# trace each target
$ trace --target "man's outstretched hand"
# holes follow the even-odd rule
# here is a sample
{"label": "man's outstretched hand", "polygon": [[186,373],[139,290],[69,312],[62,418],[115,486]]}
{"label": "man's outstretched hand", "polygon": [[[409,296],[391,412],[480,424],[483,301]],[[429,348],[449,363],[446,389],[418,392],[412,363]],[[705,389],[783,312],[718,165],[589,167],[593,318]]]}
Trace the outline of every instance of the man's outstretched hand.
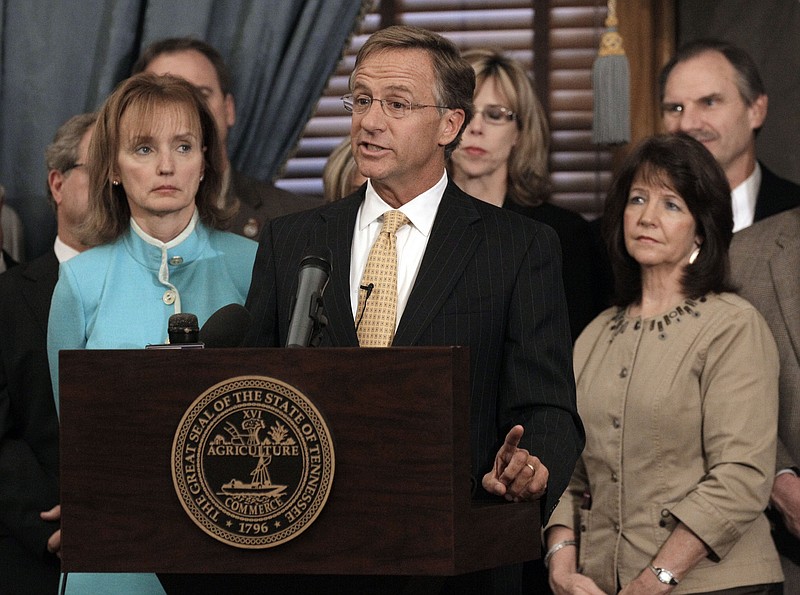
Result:
{"label": "man's outstretched hand", "polygon": [[526,450],[518,447],[524,432],[523,426],[517,424],[508,433],[502,446],[497,453],[492,470],[483,476],[482,485],[486,491],[492,494],[505,497],[506,500],[517,502],[535,500],[540,498],[546,490],[549,476],[549,472],[537,457],[532,455]]}

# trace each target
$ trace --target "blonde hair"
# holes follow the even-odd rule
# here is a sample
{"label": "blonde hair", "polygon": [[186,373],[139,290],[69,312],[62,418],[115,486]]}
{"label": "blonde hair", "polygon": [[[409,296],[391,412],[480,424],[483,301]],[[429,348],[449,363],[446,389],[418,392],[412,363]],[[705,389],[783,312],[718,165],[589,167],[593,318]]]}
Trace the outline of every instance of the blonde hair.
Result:
{"label": "blonde hair", "polygon": [[463,57],[473,68],[476,74],[476,93],[488,79],[495,80],[498,88],[510,103],[509,108],[517,115],[515,120],[519,133],[517,141],[509,156],[508,169],[508,197],[513,203],[529,206],[536,206],[547,200],[550,190],[548,162],[549,158],[549,129],[545,112],[535,93],[531,80],[523,67],[519,62],[493,49],[475,49],[463,52]]}
{"label": "blonde hair", "polygon": [[323,185],[323,195],[326,202],[334,202],[353,192],[358,187],[353,180],[359,172],[352,151],[350,136],[346,136],[342,141],[332,152],[327,161],[322,175]]}

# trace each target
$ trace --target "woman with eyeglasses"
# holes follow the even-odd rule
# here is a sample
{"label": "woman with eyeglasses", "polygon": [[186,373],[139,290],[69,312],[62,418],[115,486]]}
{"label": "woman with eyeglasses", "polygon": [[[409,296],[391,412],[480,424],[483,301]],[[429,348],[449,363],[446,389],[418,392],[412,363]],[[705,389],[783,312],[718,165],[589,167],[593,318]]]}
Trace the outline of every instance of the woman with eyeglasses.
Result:
{"label": "woman with eyeglasses", "polygon": [[595,294],[598,265],[593,257],[588,223],[579,214],[549,203],[549,179],[548,168],[549,134],[545,113],[534,92],[530,79],[520,63],[493,50],[479,49],[464,52],[463,56],[476,71],[475,112],[450,160],[450,174],[457,185],[469,194],[497,206],[515,211],[551,226],[559,235],[562,251],[562,272],[573,340],[604,306]]}

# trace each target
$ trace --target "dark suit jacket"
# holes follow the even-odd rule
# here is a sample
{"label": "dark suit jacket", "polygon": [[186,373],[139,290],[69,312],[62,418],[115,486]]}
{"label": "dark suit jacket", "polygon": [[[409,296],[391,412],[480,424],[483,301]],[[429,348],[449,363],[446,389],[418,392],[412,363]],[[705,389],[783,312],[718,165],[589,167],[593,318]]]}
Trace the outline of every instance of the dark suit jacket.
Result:
{"label": "dark suit jacket", "polygon": [[761,184],[757,195],[754,221],[759,221],[763,219],[795,207],[800,206],[800,186],[775,174],[759,161],[762,172]]}
{"label": "dark suit jacket", "polygon": [[17,261],[14,260],[9,253],[2,249],[2,254],[1,256],[4,261],[6,266],[6,270],[10,269],[18,265]]}
{"label": "dark suit jacket", "polygon": [[[394,338],[394,346],[459,345],[470,346],[472,472],[479,486],[482,476],[491,469],[494,458],[508,430],[516,423],[526,426],[521,446],[540,458],[550,472],[549,487],[543,503],[543,517],[548,517],[566,486],[584,443],[583,427],[577,414],[569,329],[560,266],[559,240],[549,227],[470,197],[451,182],[444,193],[416,280]],[[297,284],[298,264],[309,246],[326,245],[332,250],[332,275],[324,296],[327,323],[321,346],[359,346],[349,297],[350,255],[356,216],[366,190],[364,186],[354,194],[328,206],[271,221],[262,235],[247,304],[254,324],[245,344],[256,346],[284,346]]]}
{"label": "dark suit jacket", "polygon": [[[521,446],[538,455],[550,471],[549,489],[543,507],[549,513],[565,488],[584,443],[583,428],[576,411],[570,339],[561,279],[558,239],[549,227],[470,197],[451,183],[443,196],[420,268],[393,342],[396,346],[469,345],[471,358],[471,442],[473,475],[479,487],[482,475],[488,471],[508,429],[517,422],[526,425]],[[323,245],[331,248],[332,274],[324,295],[324,310],[329,321],[320,344],[327,347],[359,346],[350,301],[350,253],[358,209],[365,197],[364,185],[355,194],[321,208],[276,219],[267,224],[260,239],[247,306],[253,317],[253,326],[244,344],[251,346],[278,347],[285,345],[297,283],[298,266],[308,247]],[[380,593],[384,595],[424,592],[458,593],[462,595],[521,594],[521,564],[448,579],[444,584],[406,577],[356,576],[269,576],[270,589],[300,594],[337,593]],[[169,594],[249,593],[263,589],[264,578],[253,576],[218,576],[188,577],[160,576]]]}
{"label": "dark suit jacket", "polygon": [[46,552],[46,541],[57,528],[57,523],[45,523],[39,517],[40,511],[47,510],[59,502],[58,481],[58,422],[52,393],[46,348],[46,329],[51,298],[58,274],[58,262],[52,250],[32,262],[22,264],[0,276],[0,586],[0,591],[11,593],[56,593],[59,569],[58,559]]}
{"label": "dark suit jacket", "polygon": [[257,239],[266,222],[280,216],[316,207],[322,205],[322,200],[294,194],[270,184],[249,177],[237,171],[232,171],[229,192],[229,202],[239,206],[230,224],[229,231],[253,239]]}

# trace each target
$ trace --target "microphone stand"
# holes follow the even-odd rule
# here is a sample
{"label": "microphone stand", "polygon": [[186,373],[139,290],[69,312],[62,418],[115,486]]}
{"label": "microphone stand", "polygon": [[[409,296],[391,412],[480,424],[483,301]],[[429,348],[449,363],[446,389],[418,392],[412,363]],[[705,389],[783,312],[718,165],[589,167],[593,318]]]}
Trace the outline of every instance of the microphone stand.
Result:
{"label": "microphone stand", "polygon": [[309,344],[310,347],[318,347],[322,339],[322,332],[327,325],[328,320],[324,313],[323,302],[322,295],[318,292],[314,292],[312,295],[309,317],[312,321],[312,329]]}

